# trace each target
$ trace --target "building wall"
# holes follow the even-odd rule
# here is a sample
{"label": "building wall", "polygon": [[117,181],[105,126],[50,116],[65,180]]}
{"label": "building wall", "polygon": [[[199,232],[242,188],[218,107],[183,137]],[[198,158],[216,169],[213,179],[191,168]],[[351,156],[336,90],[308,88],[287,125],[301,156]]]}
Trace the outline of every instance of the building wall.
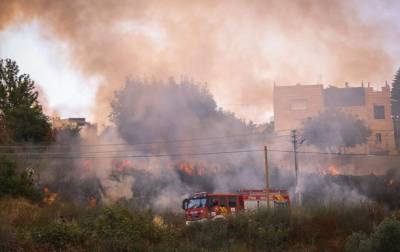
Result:
{"label": "building wall", "polygon": [[302,128],[302,122],[306,119],[318,115],[323,109],[323,97],[322,93],[323,89],[322,85],[298,85],[294,86],[274,86],[274,99],[273,103],[274,115],[275,129],[278,133],[281,132]]}
{"label": "building wall", "polygon": [[[368,112],[368,120],[367,122],[373,132],[369,140],[369,144],[368,145],[370,149],[369,152],[379,152],[380,149],[393,150],[395,149],[394,134],[393,122],[391,116],[390,91],[390,87],[388,86],[382,87],[382,91],[374,91],[373,88],[366,88],[367,106]],[[384,106],[385,119],[378,119],[374,118],[374,105]],[[381,134],[382,141],[380,143],[376,141],[376,135],[377,133]]]}
{"label": "building wall", "polygon": [[[367,144],[346,150],[346,152],[357,153],[383,153],[386,151],[395,152],[394,131],[391,116],[390,91],[390,86],[384,86],[381,91],[377,91],[370,87],[364,88],[365,102],[364,106],[355,106],[339,107],[339,109],[352,114],[365,121],[370,128],[372,132]],[[303,121],[310,117],[316,116],[322,111],[326,109],[324,104],[323,85],[297,85],[295,86],[278,86],[274,87],[274,111],[275,129],[279,135],[282,132],[287,132],[293,129],[301,129]],[[384,106],[384,119],[379,119],[375,118],[374,110],[374,106]],[[306,105],[301,106],[302,102]]]}

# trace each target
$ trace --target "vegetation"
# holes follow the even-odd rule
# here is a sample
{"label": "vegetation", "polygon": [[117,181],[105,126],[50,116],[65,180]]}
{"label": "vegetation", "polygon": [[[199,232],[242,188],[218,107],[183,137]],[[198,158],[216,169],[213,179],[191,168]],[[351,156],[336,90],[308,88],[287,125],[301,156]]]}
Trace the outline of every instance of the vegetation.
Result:
{"label": "vegetation", "polygon": [[0,59],[0,135],[6,135],[8,139],[10,139],[16,142],[48,142],[52,140],[52,129],[47,116],[43,113],[42,108],[38,101],[38,92],[35,90],[34,81],[30,79],[30,76],[26,74],[19,74],[19,68],[15,61],[8,59],[4,60]]}
{"label": "vegetation", "polygon": [[[55,251],[243,251],[342,251],[346,249],[358,248],[359,244],[367,243],[374,248],[385,248],[392,245],[396,248],[396,240],[400,238],[399,223],[394,217],[384,220],[389,214],[379,207],[374,205],[361,204],[356,206],[333,205],[303,209],[286,209],[245,213],[223,220],[204,222],[186,226],[183,221],[183,214],[167,213],[157,214],[147,211],[128,208],[123,204],[118,204],[93,208],[57,202],[49,206],[39,206],[22,199],[1,198],[0,203],[0,250]],[[395,251],[393,250],[370,250],[374,251]]]}
{"label": "vegetation", "polygon": [[348,239],[346,246],[346,251],[359,252],[369,252],[378,251],[393,252],[400,251],[400,243],[398,242],[400,238],[400,221],[394,218],[387,218],[375,228],[374,232],[369,235],[369,236],[364,233],[360,232],[353,233]]}
{"label": "vegetation", "polygon": [[399,69],[395,75],[394,78],[392,85],[391,95],[392,101],[392,115],[395,116],[400,116],[400,67]]}
{"label": "vegetation", "polygon": [[304,122],[304,132],[303,134],[304,138],[308,144],[313,145],[321,149],[325,149],[334,152],[339,152],[344,147],[353,147],[360,144],[366,143],[371,133],[370,129],[366,125],[364,121],[348,113],[346,113],[340,110],[328,110],[319,114],[319,116],[309,119]]}
{"label": "vegetation", "polygon": [[[164,211],[155,213],[147,209],[160,210],[150,204],[151,194],[156,195],[174,181],[163,180],[141,171],[135,171],[131,175],[136,179],[133,188],[135,199],[106,204],[102,201],[90,201],[91,197],[101,199],[102,187],[97,177],[92,176],[91,162],[82,162],[86,174],[80,174],[74,160],[51,160],[53,166],[45,164],[40,169],[47,172],[47,176],[54,178],[53,185],[45,184],[49,191],[42,194],[33,178],[33,171],[16,163],[9,157],[0,156],[0,251],[345,251],[399,251],[400,225],[398,212],[392,212],[375,204],[335,202],[328,204],[308,203],[301,208],[266,210],[242,213],[219,220],[203,222],[185,226],[183,212]],[[188,135],[201,136],[234,134],[238,132],[263,132],[271,137],[273,133],[273,122],[263,125],[258,130],[254,124],[241,121],[232,114],[219,110],[209,91],[184,79],[178,84],[171,78],[167,83],[130,80],[122,91],[117,93],[112,105],[113,109],[111,117],[116,124],[121,135],[128,143],[152,140],[149,138],[178,139]],[[53,132],[46,116],[37,100],[38,94],[29,75],[20,75],[17,64],[10,60],[0,60],[0,144],[29,142],[46,143],[53,140],[55,132],[57,141],[63,143],[76,143],[80,141],[80,127],[67,127]],[[339,111],[330,111],[305,123],[305,137],[309,143],[322,148],[350,147],[365,142],[370,133],[362,121]],[[180,177],[186,184],[204,186],[210,179],[198,175],[188,175],[175,166]],[[390,183],[389,194],[397,189],[396,182]],[[178,120],[171,115],[178,114],[186,120]],[[237,169],[242,169],[241,163],[235,161]],[[162,146],[172,151],[174,146]],[[238,147],[245,143],[239,140]]]}
{"label": "vegetation", "polygon": [[0,156],[0,197],[9,195],[12,196],[16,196],[25,197],[32,200],[39,200],[41,197],[40,193],[34,186],[33,181],[28,171],[26,171],[19,173],[17,171],[17,166],[15,162],[5,157]]}
{"label": "vegetation", "polygon": [[[135,79],[128,80],[123,88],[117,92],[112,103],[112,107],[111,120],[115,123],[122,138],[129,143],[154,141],[156,139],[182,139],[191,136],[196,136],[196,138],[240,134],[252,133],[255,127],[253,123],[246,123],[236,117],[232,114],[218,109],[214,98],[206,87],[185,79],[181,80],[178,84],[172,77],[166,82],[160,82],[155,80],[147,81]],[[176,151],[172,145],[166,143],[163,149],[167,149],[171,151]]]}

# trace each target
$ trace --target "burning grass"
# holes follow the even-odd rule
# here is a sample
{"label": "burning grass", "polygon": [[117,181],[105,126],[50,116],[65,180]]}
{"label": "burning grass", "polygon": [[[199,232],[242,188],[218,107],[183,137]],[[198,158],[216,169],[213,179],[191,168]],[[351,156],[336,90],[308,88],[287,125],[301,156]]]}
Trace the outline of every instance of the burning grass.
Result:
{"label": "burning grass", "polygon": [[[0,249],[7,251],[12,250],[41,251],[191,251],[336,251],[343,251],[346,247],[357,246],[361,241],[379,238],[368,238],[374,236],[375,227],[387,217],[396,215],[383,209],[377,205],[367,204],[346,205],[332,204],[322,207],[286,209],[245,213],[219,221],[213,221],[186,226],[181,213],[166,212],[157,214],[148,211],[129,208],[122,203],[92,208],[57,201],[50,205],[43,204],[39,205],[21,199],[3,198],[0,202]],[[394,225],[397,228],[397,221]]]}

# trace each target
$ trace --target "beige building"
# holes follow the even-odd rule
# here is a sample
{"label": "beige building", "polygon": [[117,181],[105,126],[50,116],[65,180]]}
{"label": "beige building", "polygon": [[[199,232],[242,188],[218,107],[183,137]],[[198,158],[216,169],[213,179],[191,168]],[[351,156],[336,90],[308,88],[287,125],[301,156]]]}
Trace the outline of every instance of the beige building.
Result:
{"label": "beige building", "polygon": [[287,133],[293,129],[302,130],[303,121],[318,115],[321,112],[328,108],[336,108],[350,113],[365,121],[372,132],[367,144],[353,149],[350,152],[373,153],[381,153],[394,152],[395,148],[393,122],[391,117],[390,88],[387,84],[380,91],[375,90],[371,87],[347,87],[342,88],[332,87],[324,88],[321,84],[318,85],[274,86],[274,99],[273,103],[274,111],[275,129],[278,134]]}

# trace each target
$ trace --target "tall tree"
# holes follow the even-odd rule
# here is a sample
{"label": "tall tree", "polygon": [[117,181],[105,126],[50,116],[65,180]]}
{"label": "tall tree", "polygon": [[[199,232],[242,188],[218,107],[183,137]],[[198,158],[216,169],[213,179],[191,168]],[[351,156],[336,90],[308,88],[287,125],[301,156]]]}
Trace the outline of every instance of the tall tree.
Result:
{"label": "tall tree", "polygon": [[394,77],[394,79],[392,85],[391,95],[392,101],[391,103],[392,107],[392,115],[396,117],[396,116],[400,116],[400,67]]}
{"label": "tall tree", "polygon": [[304,122],[304,131],[303,135],[307,143],[315,146],[321,149],[328,150],[332,152],[339,152],[344,147],[353,147],[357,145],[366,143],[371,134],[371,130],[367,126],[364,121],[348,113],[346,113],[340,110],[328,110],[321,113],[317,116]]}
{"label": "tall tree", "polygon": [[0,59],[0,125],[4,125],[3,129],[10,138],[16,142],[24,142],[28,141],[37,142],[49,142],[52,138],[52,132],[51,125],[47,116],[43,114],[42,108],[38,101],[38,93],[35,89],[35,84],[33,80],[31,80],[29,75],[25,74],[19,74],[19,68],[15,61],[8,59]]}

